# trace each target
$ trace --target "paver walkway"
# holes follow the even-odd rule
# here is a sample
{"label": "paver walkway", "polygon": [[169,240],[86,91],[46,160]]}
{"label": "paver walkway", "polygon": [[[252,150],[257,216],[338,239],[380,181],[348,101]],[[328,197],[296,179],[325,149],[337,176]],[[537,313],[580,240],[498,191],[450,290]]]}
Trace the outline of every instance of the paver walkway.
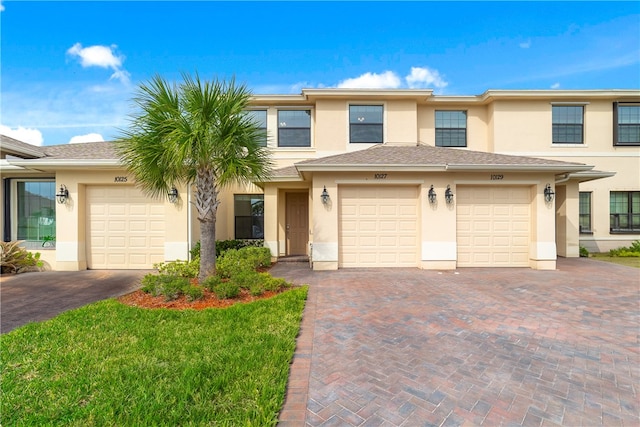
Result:
{"label": "paver walkway", "polygon": [[640,323],[640,270],[587,259],[560,259],[556,271],[539,271],[527,269],[462,269],[442,272],[413,269],[347,269],[329,272],[313,272],[305,265],[277,264],[271,273],[311,287],[289,381],[285,405],[280,415],[280,426],[520,426],[595,426],[640,426],[640,348],[638,338]]}

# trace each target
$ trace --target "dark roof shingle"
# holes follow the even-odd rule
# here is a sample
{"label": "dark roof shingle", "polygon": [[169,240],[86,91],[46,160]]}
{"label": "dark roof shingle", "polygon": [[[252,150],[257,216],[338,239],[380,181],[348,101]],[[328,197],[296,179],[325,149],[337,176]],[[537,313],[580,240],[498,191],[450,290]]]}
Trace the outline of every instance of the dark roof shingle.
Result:
{"label": "dark roof shingle", "polygon": [[370,148],[358,151],[299,162],[297,166],[313,165],[322,166],[356,166],[360,165],[393,166],[412,165],[421,166],[460,165],[471,165],[482,166],[501,165],[514,166],[529,165],[533,166],[574,165],[578,166],[583,164],[530,157],[498,154],[492,153],[425,145],[409,146],[397,146],[377,145]]}

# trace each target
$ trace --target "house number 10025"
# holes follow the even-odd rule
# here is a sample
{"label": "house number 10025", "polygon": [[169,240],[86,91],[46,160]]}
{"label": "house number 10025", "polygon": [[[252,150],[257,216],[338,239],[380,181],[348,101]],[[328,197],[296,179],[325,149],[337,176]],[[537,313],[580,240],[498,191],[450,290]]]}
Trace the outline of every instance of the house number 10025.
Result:
{"label": "house number 10025", "polygon": [[377,173],[375,174],[374,175],[374,179],[385,179],[387,178],[387,174],[385,173]]}

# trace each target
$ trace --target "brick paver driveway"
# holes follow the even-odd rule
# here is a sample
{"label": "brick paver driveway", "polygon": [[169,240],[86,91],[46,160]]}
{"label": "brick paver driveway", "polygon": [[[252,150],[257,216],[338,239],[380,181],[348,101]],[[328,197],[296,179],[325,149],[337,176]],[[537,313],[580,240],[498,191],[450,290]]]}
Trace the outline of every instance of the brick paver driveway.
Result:
{"label": "brick paver driveway", "polygon": [[399,426],[510,425],[543,426],[640,425],[639,379],[640,375],[639,321],[640,303],[640,270],[587,259],[559,259],[557,271],[538,271],[527,269],[462,269],[442,272],[411,269],[348,269],[331,272],[312,272],[304,265],[278,264],[271,273],[311,286],[290,378],[286,401],[280,416],[280,426]]}

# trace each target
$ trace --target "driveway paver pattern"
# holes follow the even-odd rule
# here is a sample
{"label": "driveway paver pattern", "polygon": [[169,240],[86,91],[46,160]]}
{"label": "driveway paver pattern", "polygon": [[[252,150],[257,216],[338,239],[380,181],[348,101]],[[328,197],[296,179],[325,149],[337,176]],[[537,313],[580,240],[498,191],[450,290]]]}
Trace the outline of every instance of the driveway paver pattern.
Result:
{"label": "driveway paver pattern", "polygon": [[291,371],[285,404],[280,415],[279,426],[551,426],[640,426],[639,380],[640,376],[640,270],[587,259],[558,259],[557,271],[545,271],[517,268],[467,268],[454,271],[432,271],[413,269],[349,269],[327,272],[313,272],[305,265],[277,264],[271,274],[311,286]]}

